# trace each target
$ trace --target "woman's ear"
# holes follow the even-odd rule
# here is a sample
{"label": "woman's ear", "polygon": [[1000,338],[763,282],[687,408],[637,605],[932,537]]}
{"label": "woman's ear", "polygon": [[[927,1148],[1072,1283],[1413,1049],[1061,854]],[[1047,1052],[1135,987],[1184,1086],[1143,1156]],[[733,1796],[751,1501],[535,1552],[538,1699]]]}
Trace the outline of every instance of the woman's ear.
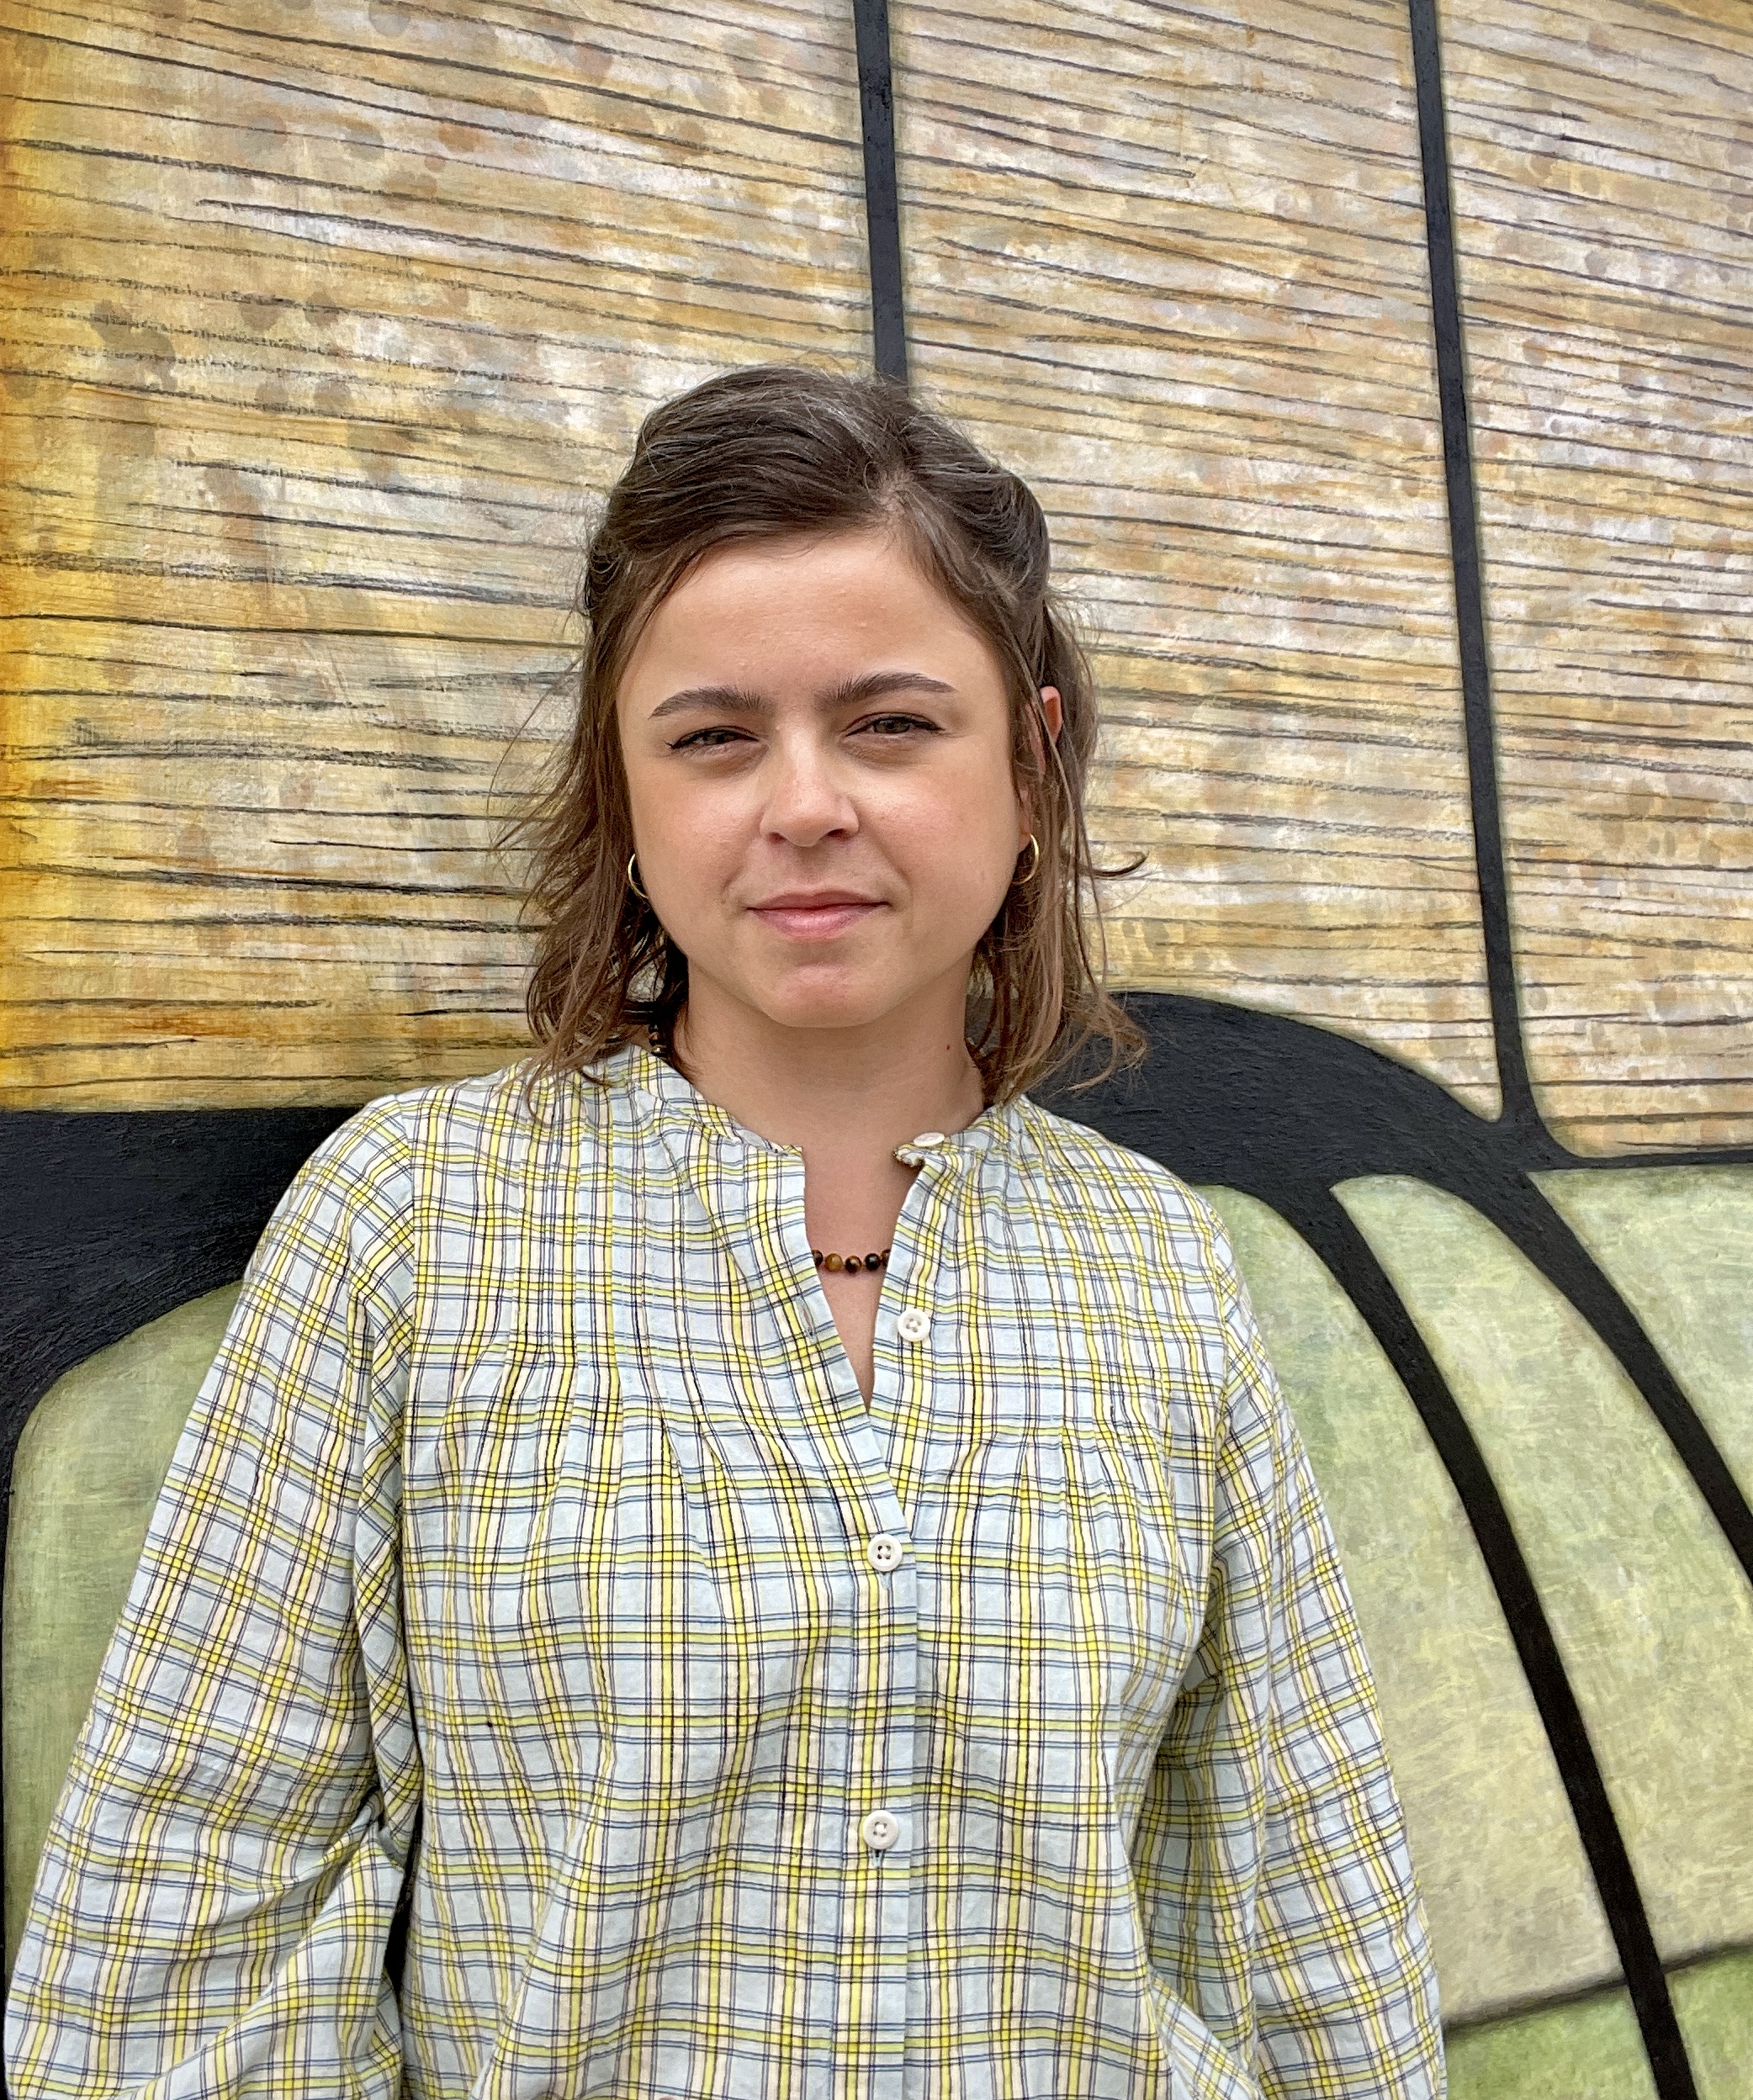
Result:
{"label": "woman's ear", "polygon": [[1062,708],[1061,694],[1057,687],[1049,685],[1040,688],[1041,702],[1050,741],[1057,745],[1062,726]]}

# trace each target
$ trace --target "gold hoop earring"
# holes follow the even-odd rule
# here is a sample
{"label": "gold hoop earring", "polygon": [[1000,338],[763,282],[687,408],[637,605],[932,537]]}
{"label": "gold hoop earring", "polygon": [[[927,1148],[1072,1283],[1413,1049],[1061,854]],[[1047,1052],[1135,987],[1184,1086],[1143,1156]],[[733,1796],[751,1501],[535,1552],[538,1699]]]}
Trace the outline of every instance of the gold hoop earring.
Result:
{"label": "gold hoop earring", "polygon": [[627,865],[627,882],[637,897],[649,904],[649,898],[638,883],[635,871],[636,865],[636,854],[630,855]]}
{"label": "gold hoop earring", "polygon": [[1029,836],[1025,850],[1032,850],[1033,857],[1030,869],[1025,875],[1013,875],[1013,883],[1019,886],[1032,881],[1038,873],[1041,862],[1041,849],[1035,835],[1031,833]]}

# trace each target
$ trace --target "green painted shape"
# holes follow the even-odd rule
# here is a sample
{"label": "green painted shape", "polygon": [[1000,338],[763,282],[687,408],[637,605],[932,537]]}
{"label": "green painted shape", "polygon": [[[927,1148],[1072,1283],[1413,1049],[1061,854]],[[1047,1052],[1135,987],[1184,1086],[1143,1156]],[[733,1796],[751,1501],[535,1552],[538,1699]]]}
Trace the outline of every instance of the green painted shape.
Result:
{"label": "green painted shape", "polygon": [[1333,1525],[1377,1679],[1384,1727],[1428,1915],[1446,2017],[1464,2018],[1618,1979],[1618,1961],[1537,1711],[1458,1497],[1401,1383],[1358,1313],[1312,1250],[1265,1204],[1230,1190],[1206,1188],[1231,1236],[1271,1359],[1307,1447]]}
{"label": "green painted shape", "polygon": [[1403,1177],[1351,1182],[1337,1192],[1393,1277],[1474,1431],[1501,1490],[1545,1605],[1605,1775],[1663,1955],[1669,1962],[1753,1943],[1753,1762],[1745,1748],[1753,1722],[1753,1590],[1641,1397],[1584,1320],[1504,1236],[1460,1199]]}
{"label": "green painted shape", "polygon": [[1748,1495],[1753,1498],[1753,1167],[1735,1166],[1560,1172],[1538,1177],[1539,1186],[1632,1307]]}
{"label": "green painted shape", "polygon": [[1701,2100],[1753,2100],[1753,1949],[1742,1949],[1730,1955],[1690,1966],[1669,1978],[1676,2009],[1697,2079]]}
{"label": "green painted shape", "polygon": [[239,1287],[230,1286],[188,1303],[87,1360],[60,1378],[34,1410],[18,1446],[7,1542],[3,1611],[4,1674],[0,1735],[3,1735],[4,1905],[8,1968],[15,1955],[39,1854],[112,1632],[124,1605],[156,1500],[197,1391],[215,1354]]}
{"label": "green painted shape", "polygon": [[[1448,2100],[1653,2100],[1655,2090],[1629,1997],[1623,1990],[1580,2002],[1570,2003],[1448,2035]],[[1670,1972],[1669,1983],[1702,2100],[1753,2100],[1753,1950],[1740,1950]]]}
{"label": "green painted shape", "polygon": [[1655,2100],[1655,2090],[1628,1993],[1619,1991],[1602,1997],[1561,2006],[1447,2037],[1448,2100]]}

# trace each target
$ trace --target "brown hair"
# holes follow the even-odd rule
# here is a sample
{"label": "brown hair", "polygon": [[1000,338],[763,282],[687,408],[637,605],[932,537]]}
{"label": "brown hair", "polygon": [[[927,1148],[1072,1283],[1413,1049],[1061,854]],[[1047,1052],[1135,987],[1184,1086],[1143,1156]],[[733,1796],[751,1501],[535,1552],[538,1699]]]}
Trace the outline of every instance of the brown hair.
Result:
{"label": "brown hair", "polygon": [[[585,625],[577,719],[549,783],[514,831],[533,849],[530,902],[543,922],[527,1002],[541,1071],[578,1070],[650,1030],[669,1051],[686,992],[686,961],[627,878],[633,844],[615,707],[619,679],[646,619],[702,556],[723,544],[887,526],[994,648],[1009,693],[1014,775],[1033,813],[1040,857],[1030,880],[1014,884],[977,948],[970,986],[968,1038],[990,1101],[1009,1100],[1093,1041],[1107,1045],[1104,1072],[1142,1054],[1142,1034],[1100,986],[1101,928],[1094,881],[1125,871],[1094,865],[1083,814],[1083,785],[1098,729],[1092,680],[1084,654],[1049,588],[1049,534],[1039,503],[1019,478],[993,463],[952,425],[883,380],[769,365],[710,380],[650,413],[590,541],[579,606]],[[1058,688],[1064,717],[1056,747],[1047,737],[1038,689]]]}

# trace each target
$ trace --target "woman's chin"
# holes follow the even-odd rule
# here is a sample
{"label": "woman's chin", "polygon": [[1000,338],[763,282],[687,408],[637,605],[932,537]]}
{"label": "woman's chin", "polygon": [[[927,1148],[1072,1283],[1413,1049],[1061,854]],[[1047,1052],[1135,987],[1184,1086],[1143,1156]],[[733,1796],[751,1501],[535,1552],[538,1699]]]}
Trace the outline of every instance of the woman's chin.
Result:
{"label": "woman's chin", "polygon": [[878,1032],[909,1020],[916,1029],[925,1013],[953,1013],[958,1032],[969,958],[958,955],[935,970],[935,958],[843,955],[809,959],[765,953],[742,958],[743,967],[704,973],[693,956],[689,959],[697,1021],[710,1024],[707,1015],[740,1013],[746,1024],[806,1034]]}

